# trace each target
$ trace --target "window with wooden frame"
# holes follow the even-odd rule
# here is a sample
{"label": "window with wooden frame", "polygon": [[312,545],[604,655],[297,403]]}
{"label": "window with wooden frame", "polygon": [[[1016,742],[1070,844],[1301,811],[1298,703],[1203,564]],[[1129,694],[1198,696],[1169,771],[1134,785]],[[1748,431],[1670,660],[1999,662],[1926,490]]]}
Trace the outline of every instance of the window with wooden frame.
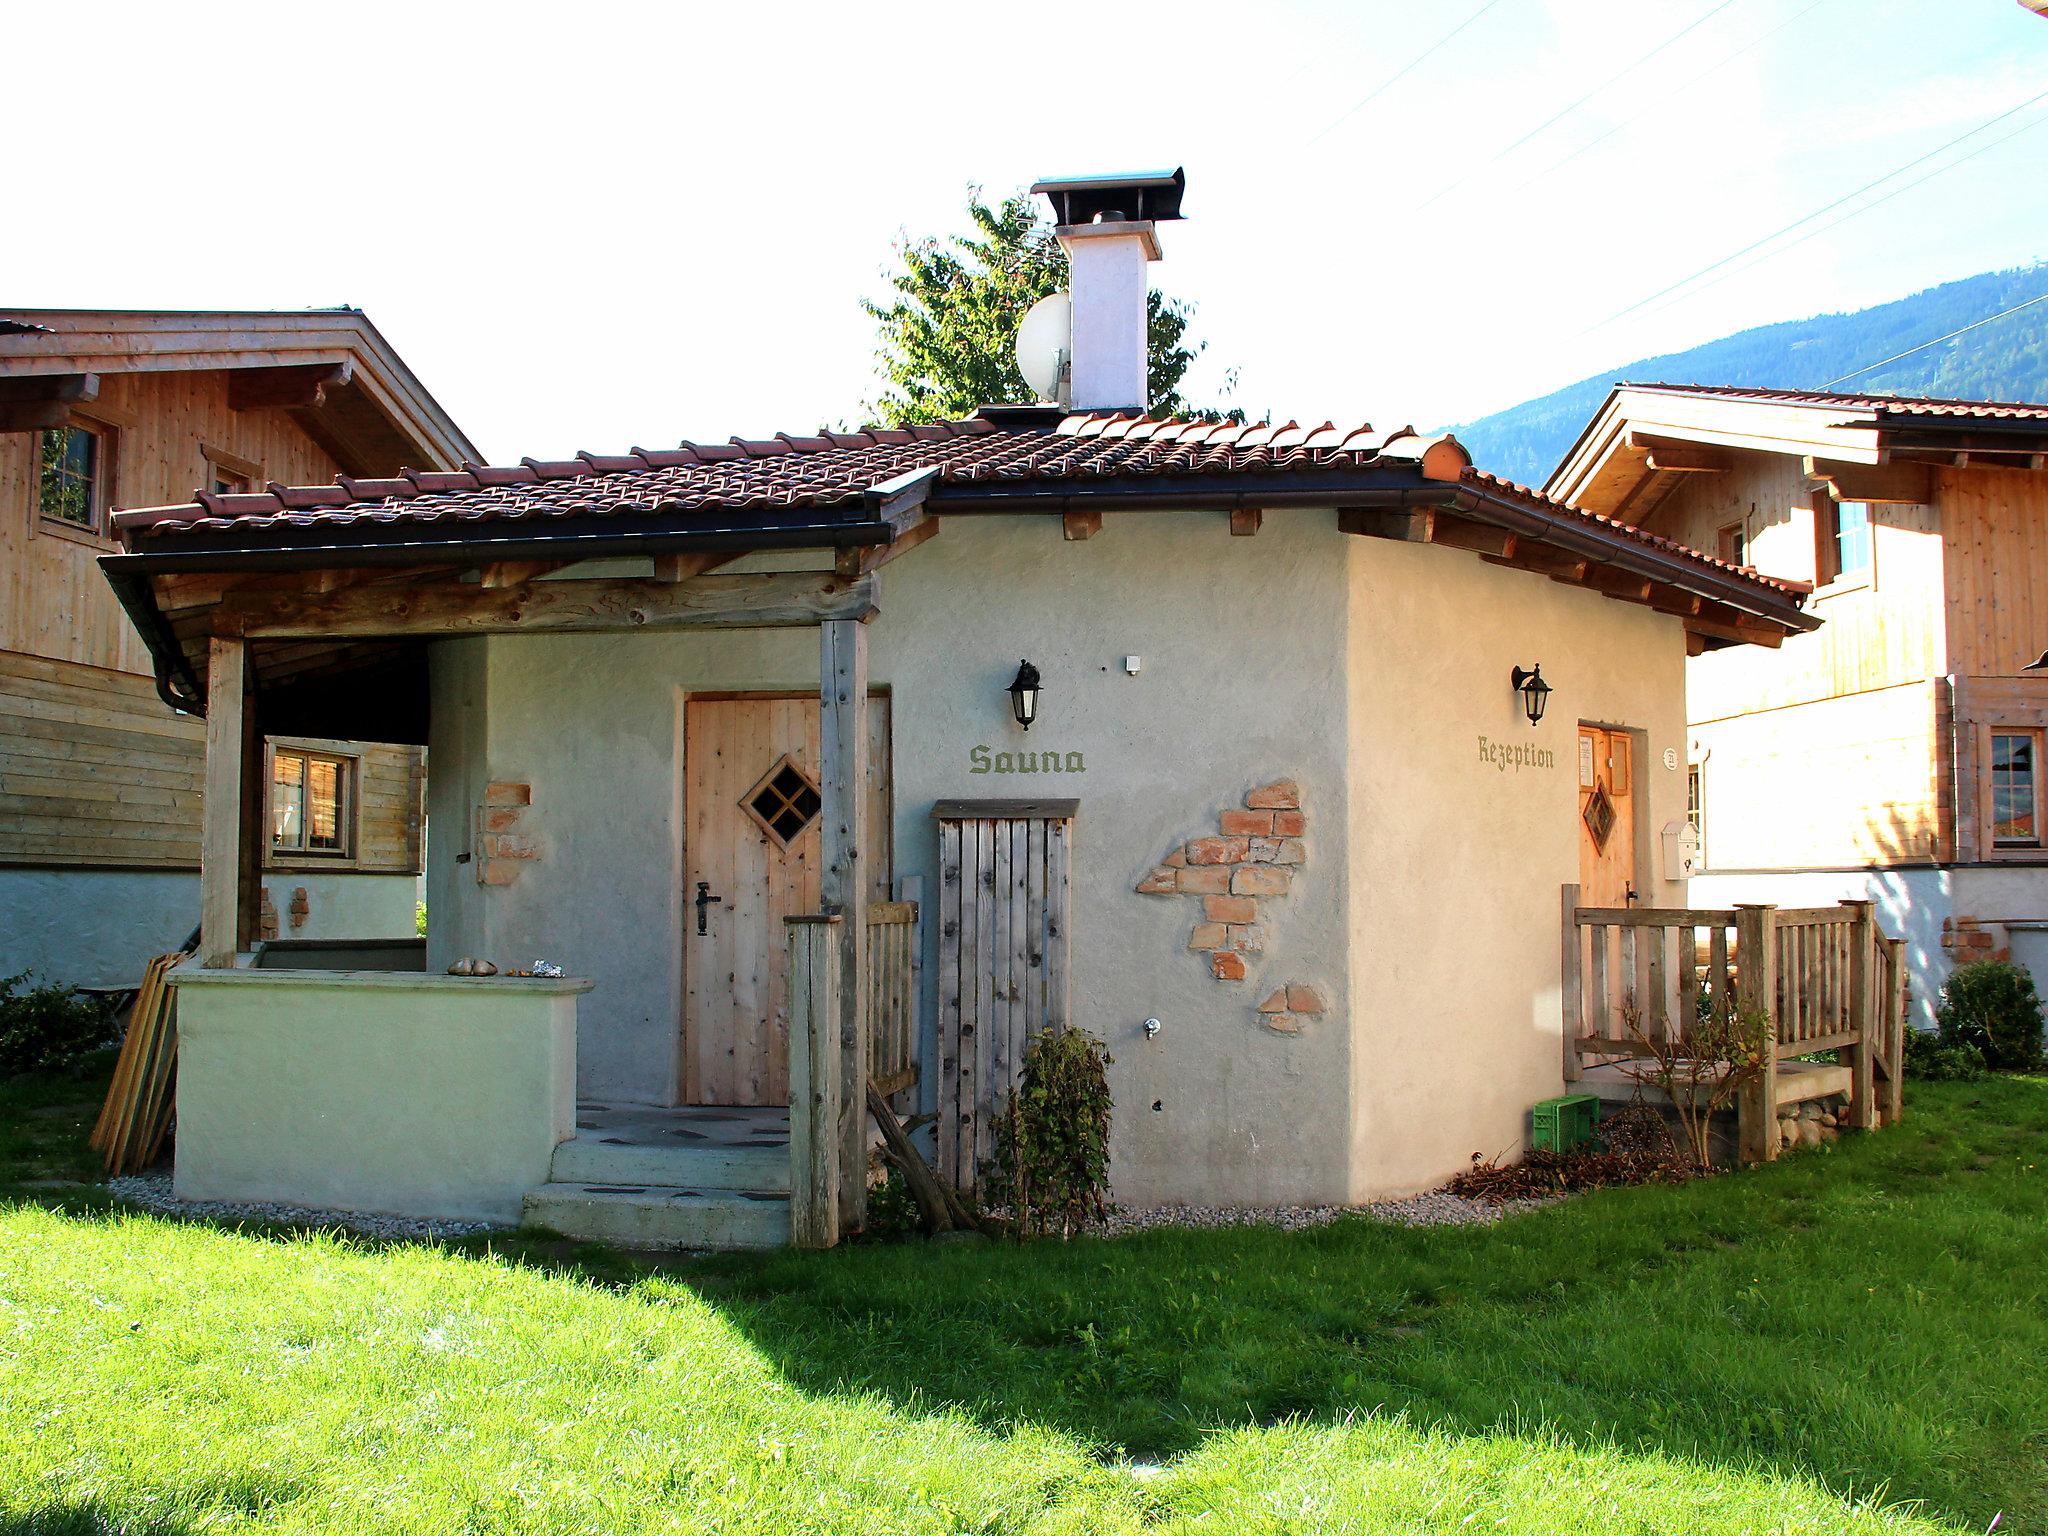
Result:
{"label": "window with wooden frame", "polygon": [[37,515],[45,526],[103,536],[111,494],[116,445],[113,427],[84,416],[75,416],[64,425],[42,429],[37,435],[37,471],[34,492]]}
{"label": "window with wooden frame", "polygon": [[1703,867],[1705,862],[1704,820],[1703,811],[1703,763],[1693,762],[1687,766],[1687,820],[1695,835],[1695,849],[1698,864]]}
{"label": "window with wooden frame", "polygon": [[261,466],[251,461],[207,445],[202,445],[201,453],[206,466],[206,484],[212,492],[220,495],[249,493],[256,490],[264,483]]}
{"label": "window with wooden frame", "polygon": [[1730,564],[1745,567],[1750,564],[1748,526],[1745,520],[1720,527],[1717,532],[1717,553],[1720,559]]}
{"label": "window with wooden frame", "polygon": [[270,747],[270,816],[272,853],[282,858],[345,859],[353,857],[359,764],[353,756],[276,743]]}
{"label": "window with wooden frame", "polygon": [[1868,502],[1838,501],[1823,490],[1813,497],[1816,543],[1816,580],[1818,586],[1865,584],[1871,579],[1874,562],[1874,531]]}
{"label": "window with wooden frame", "polygon": [[2045,847],[2041,817],[2043,733],[2040,729],[1994,726],[1989,729],[1990,750],[1988,760],[1990,845],[1996,851],[2037,851]]}

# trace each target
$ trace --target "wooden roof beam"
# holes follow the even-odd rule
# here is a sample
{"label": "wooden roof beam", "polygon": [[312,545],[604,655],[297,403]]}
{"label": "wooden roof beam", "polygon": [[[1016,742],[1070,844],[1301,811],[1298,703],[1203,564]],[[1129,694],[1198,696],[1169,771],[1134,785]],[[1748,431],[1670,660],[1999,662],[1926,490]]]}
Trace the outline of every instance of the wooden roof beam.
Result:
{"label": "wooden roof beam", "polygon": [[35,431],[67,424],[72,406],[98,398],[101,377],[95,372],[0,378],[0,432]]}
{"label": "wooden roof beam", "polygon": [[604,632],[660,629],[812,626],[830,620],[867,620],[877,611],[875,576],[847,579],[831,572],[779,572],[741,575],[710,575],[675,584],[647,579],[559,580],[495,590],[452,581],[429,586],[359,585],[331,593],[230,595],[213,613],[213,633],[254,639],[351,639],[429,637],[526,632]]}
{"label": "wooden roof beam", "polygon": [[265,408],[311,408],[323,405],[327,388],[347,385],[353,377],[353,364],[345,362],[291,366],[242,368],[229,372],[229,406],[237,412]]}
{"label": "wooden roof beam", "polygon": [[1680,473],[1713,473],[1726,472],[1734,467],[1734,455],[1726,448],[1631,430],[1627,435],[1627,447],[1647,453],[1647,467],[1652,471]]}
{"label": "wooden roof beam", "polygon": [[1437,513],[1428,509],[1413,511],[1371,508],[1342,508],[1338,513],[1340,530],[1347,534],[1405,542],[1431,542]]}
{"label": "wooden roof beam", "polygon": [[1574,584],[1581,583],[1591,565],[1589,560],[1553,546],[1522,538],[1509,553],[1498,555],[1482,553],[1481,558],[1490,563],[1550,577]]}
{"label": "wooden roof beam", "polygon": [[1932,468],[1924,463],[1896,461],[1878,465],[1860,465],[1807,456],[1802,461],[1806,477],[1826,482],[1836,500],[1885,504],[1922,505],[1931,503],[1934,494]]}
{"label": "wooden roof beam", "polygon": [[1512,555],[1518,543],[1517,535],[1495,525],[1439,514],[1435,518],[1429,534],[1429,542],[1504,559]]}

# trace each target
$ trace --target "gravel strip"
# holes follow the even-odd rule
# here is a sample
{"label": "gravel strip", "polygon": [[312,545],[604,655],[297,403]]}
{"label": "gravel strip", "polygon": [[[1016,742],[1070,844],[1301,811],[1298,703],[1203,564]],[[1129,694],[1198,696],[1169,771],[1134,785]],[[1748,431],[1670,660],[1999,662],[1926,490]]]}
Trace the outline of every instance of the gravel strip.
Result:
{"label": "gravel strip", "polygon": [[1271,1226],[1290,1231],[1321,1227],[1349,1214],[1407,1226],[1430,1227],[1488,1224],[1507,1216],[1536,1209],[1559,1198],[1511,1200],[1501,1203],[1467,1199],[1443,1189],[1401,1199],[1354,1206],[1306,1206],[1262,1208],[1166,1207],[1148,1210],[1115,1210],[1101,1230],[1111,1236],[1163,1227],[1214,1229],[1244,1226]]}
{"label": "gravel strip", "polygon": [[324,1210],[281,1204],[178,1200],[173,1194],[170,1175],[153,1174],[112,1178],[107,1187],[116,1196],[157,1213],[173,1217],[200,1220],[249,1220],[296,1226],[339,1229],[379,1239],[428,1240],[470,1236],[495,1230],[494,1224],[481,1221],[431,1220],[362,1212]]}

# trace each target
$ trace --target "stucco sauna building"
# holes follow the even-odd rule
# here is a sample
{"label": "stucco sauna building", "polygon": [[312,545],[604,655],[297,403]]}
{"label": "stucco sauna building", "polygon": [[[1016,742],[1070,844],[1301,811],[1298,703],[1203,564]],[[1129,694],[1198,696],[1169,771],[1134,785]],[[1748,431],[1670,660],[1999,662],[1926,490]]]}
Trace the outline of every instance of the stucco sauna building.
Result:
{"label": "stucco sauna building", "polygon": [[[686,445],[235,496],[122,514],[126,552],[106,563],[165,673],[208,700],[208,732],[225,742],[265,708],[265,649],[324,647],[355,680],[335,730],[431,746],[427,975],[325,975],[245,967],[231,752],[213,756],[207,953],[180,978],[187,1075],[177,1170],[180,1189],[543,1219],[573,1230],[702,1241],[822,1240],[859,1219],[864,1076],[935,1113],[940,1161],[966,1175],[1026,1032],[1067,1021],[1107,1039],[1115,1059],[1114,1190],[1126,1203],[1353,1201],[1414,1190],[1522,1141],[1529,1105],[1561,1087],[1559,887],[1602,880],[1681,906],[1685,887],[1660,834],[1685,822],[1685,655],[1811,628],[1788,586],[1482,474],[1455,441],[1357,425],[1218,425],[1142,415],[1144,283],[1089,285],[1158,254],[1153,218],[1100,217],[1135,193],[1109,184],[1103,209],[1065,201],[1060,237],[1076,255],[1071,406],[995,407],[952,424]],[[567,978],[443,975],[472,956],[512,969],[544,957]],[[1533,726],[1518,670],[1540,666],[1549,708]],[[296,1105],[292,1146],[272,1131],[280,1098]]]}

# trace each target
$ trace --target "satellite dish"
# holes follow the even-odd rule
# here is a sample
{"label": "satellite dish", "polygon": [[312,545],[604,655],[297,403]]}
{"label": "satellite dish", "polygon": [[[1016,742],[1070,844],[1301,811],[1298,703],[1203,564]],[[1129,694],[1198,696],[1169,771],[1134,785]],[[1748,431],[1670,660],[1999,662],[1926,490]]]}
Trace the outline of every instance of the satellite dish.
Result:
{"label": "satellite dish", "polygon": [[1020,374],[1039,400],[1064,402],[1068,391],[1071,354],[1071,302],[1068,294],[1060,291],[1037,301],[1022,319],[1015,340],[1015,357]]}

